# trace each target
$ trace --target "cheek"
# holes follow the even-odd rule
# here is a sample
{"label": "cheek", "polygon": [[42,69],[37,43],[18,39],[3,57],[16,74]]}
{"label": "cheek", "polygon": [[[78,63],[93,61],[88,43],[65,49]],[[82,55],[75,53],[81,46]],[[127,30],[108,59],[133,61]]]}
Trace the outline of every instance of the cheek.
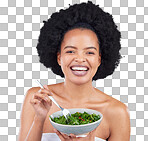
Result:
{"label": "cheek", "polygon": [[61,65],[63,66],[68,65],[70,61],[70,57],[66,56],[62,56],[61,59]]}
{"label": "cheek", "polygon": [[91,63],[95,65],[93,66],[97,66],[99,64],[99,60],[98,62],[99,58],[95,57],[91,59]]}

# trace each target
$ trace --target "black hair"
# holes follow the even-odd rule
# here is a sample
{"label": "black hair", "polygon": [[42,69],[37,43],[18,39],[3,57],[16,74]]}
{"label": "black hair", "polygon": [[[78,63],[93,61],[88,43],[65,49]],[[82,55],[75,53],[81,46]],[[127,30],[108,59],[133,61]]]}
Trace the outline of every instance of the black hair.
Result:
{"label": "black hair", "polygon": [[45,67],[50,68],[53,72],[54,73],[61,76],[61,77],[65,77],[57,61],[57,54],[60,50],[61,43],[66,32],[72,29],[79,28],[84,28],[89,29],[95,32],[98,38],[100,48],[99,49],[99,50],[101,54],[101,64],[98,68],[97,72],[93,78],[93,80],[101,79],[107,77],[107,76],[112,74],[119,63],[121,58],[120,52],[119,52],[121,48],[120,40],[121,38],[121,34],[113,20],[113,16],[108,13],[103,11],[99,6],[94,4],[90,1],[86,3],[75,4],[66,9],[62,9],[58,12],[53,13],[50,18],[46,21],[42,21],[44,22],[44,24],[40,31],[40,35],[38,40],[37,49],[40,60],[40,61]]}

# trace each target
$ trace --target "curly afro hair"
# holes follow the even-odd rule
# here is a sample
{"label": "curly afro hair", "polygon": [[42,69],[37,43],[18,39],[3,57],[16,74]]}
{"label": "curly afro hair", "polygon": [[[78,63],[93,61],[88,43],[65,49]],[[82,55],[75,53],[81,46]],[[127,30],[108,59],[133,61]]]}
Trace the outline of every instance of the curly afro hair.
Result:
{"label": "curly afro hair", "polygon": [[54,73],[61,76],[61,77],[65,77],[57,61],[57,54],[60,50],[60,46],[63,39],[65,33],[70,30],[76,28],[84,28],[89,29],[95,32],[98,38],[100,47],[99,50],[101,54],[101,64],[98,68],[97,72],[93,78],[93,80],[102,79],[113,73],[115,69],[118,65],[120,61],[121,57],[119,50],[121,49],[120,38],[121,38],[121,34],[117,28],[116,24],[114,23],[112,15],[108,13],[103,11],[99,6],[94,4],[90,1],[86,3],[75,4],[66,9],[62,9],[58,12],[53,13],[50,18],[46,21],[42,21],[44,22],[44,24],[40,31],[40,35],[38,40],[37,49],[40,61],[45,67],[50,68],[53,72]]}

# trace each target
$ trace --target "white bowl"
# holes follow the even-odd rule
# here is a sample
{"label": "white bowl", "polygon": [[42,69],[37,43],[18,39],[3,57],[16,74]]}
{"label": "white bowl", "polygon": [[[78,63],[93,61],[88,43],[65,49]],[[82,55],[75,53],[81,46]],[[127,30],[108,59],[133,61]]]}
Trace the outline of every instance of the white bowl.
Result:
{"label": "white bowl", "polygon": [[100,115],[100,119],[99,120],[92,123],[85,124],[81,125],[65,125],[56,123],[50,119],[52,118],[62,116],[62,114],[63,116],[62,111],[60,111],[56,112],[51,115],[51,118],[49,116],[49,119],[53,127],[59,131],[65,134],[69,135],[71,133],[77,135],[85,134],[92,131],[93,130],[97,128],[102,120],[103,116],[101,113],[95,110],[89,109],[84,109],[80,108],[82,109],[78,108],[80,109],[67,109],[69,110],[71,114],[73,114],[77,112],[84,113],[82,112],[87,112],[89,114],[93,114],[93,113],[97,115]]}

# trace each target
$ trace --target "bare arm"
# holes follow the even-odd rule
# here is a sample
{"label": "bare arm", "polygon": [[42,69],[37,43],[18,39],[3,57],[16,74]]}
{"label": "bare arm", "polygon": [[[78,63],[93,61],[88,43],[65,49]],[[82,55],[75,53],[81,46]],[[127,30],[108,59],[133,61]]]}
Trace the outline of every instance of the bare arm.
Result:
{"label": "bare arm", "polygon": [[21,115],[21,124],[19,134],[19,141],[24,141],[26,137],[33,122],[35,114],[35,112],[30,102],[31,98],[32,98],[33,94],[35,91],[35,89],[31,88],[33,89],[28,90],[26,94],[22,108]]}
{"label": "bare arm", "polygon": [[49,90],[42,89],[40,92],[38,92],[39,88],[32,88],[27,92],[23,105],[21,115],[21,125],[20,129],[19,136],[18,140],[21,141],[25,141],[23,140],[30,141],[34,141],[32,140],[39,141],[41,140],[43,128],[44,122],[46,118],[48,112],[51,106],[51,101],[48,96],[49,95],[51,95],[49,91]]}
{"label": "bare arm", "polygon": [[36,141],[41,141],[42,134],[44,121],[42,121],[36,117],[35,117],[31,127],[27,135],[26,140],[29,141],[35,140]]}
{"label": "bare arm", "polygon": [[110,136],[108,140],[109,141],[130,141],[130,120],[128,108],[127,109],[126,105],[122,104],[118,105],[116,105],[117,107],[113,110],[111,115],[113,115],[110,118]]}

